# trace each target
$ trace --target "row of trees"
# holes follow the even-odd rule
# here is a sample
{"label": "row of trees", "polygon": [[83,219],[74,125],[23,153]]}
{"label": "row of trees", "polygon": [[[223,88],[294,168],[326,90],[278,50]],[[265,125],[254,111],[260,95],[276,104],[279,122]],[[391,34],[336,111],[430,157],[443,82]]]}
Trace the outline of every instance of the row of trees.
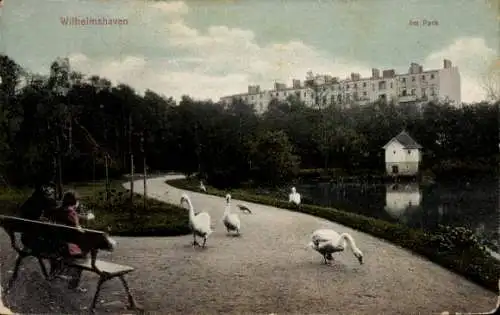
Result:
{"label": "row of trees", "polygon": [[[142,144],[149,168],[157,170],[178,170],[188,173],[201,172],[212,184],[220,186],[235,185],[249,179],[269,184],[275,184],[291,179],[300,168],[340,168],[353,171],[361,169],[375,171],[383,170],[383,145],[404,128],[425,148],[425,167],[442,168],[446,165],[478,165],[491,168],[498,154],[498,104],[482,103],[456,108],[443,104],[429,103],[420,109],[381,103],[345,108],[334,105],[324,108],[308,108],[298,99],[291,97],[286,102],[272,101],[267,112],[259,117],[248,104],[237,101],[228,106],[208,101],[200,101],[184,96],[179,103],[150,91],[141,96],[127,85],[122,84],[115,86],[107,79],[71,71],[67,62],[53,62],[50,76],[31,75],[7,56],[0,56],[0,173],[6,181],[15,184],[31,184],[34,178],[54,176],[54,170],[61,160],[65,180],[86,180],[104,175],[104,164],[109,163],[112,176],[130,171],[130,153],[139,154]],[[137,164],[138,169],[142,169],[142,162]]]}

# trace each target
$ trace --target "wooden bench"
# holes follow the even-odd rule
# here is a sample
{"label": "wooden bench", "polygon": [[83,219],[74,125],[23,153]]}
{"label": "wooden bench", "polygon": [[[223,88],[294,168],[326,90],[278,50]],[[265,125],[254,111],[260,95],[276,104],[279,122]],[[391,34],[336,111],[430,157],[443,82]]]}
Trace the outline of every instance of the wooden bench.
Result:
{"label": "wooden bench", "polygon": [[[6,231],[10,238],[12,248],[18,253],[13,274],[8,284],[7,291],[11,289],[18,275],[19,269],[23,259],[27,257],[36,257],[39,263],[42,273],[47,280],[52,280],[51,275],[48,274],[43,260],[60,259],[65,267],[76,268],[93,272],[100,276],[90,310],[94,312],[102,284],[107,281],[116,277],[120,279],[124,287],[128,297],[129,309],[141,310],[131,293],[124,276],[130,272],[135,271],[133,267],[121,265],[96,259],[99,250],[113,251],[114,247],[114,241],[108,237],[106,233],[99,231],[87,229],[80,229],[62,225],[38,221],[28,220],[16,217],[0,215],[0,226]],[[74,243],[81,247],[89,250],[90,258],[70,259],[63,259],[59,257],[53,252],[44,252],[35,248],[30,248],[20,244],[18,235],[26,232],[37,237],[43,237],[44,241],[53,242],[57,244],[66,243]]]}

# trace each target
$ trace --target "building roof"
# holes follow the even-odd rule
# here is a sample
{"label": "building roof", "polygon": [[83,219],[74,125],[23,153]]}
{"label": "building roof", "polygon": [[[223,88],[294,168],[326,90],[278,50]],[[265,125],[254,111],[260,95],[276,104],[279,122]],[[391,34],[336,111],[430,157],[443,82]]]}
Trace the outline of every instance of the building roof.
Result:
{"label": "building roof", "polygon": [[402,132],[401,132],[396,136],[391,139],[383,148],[386,149],[391,142],[396,141],[400,143],[406,149],[420,149],[423,147],[415,141],[407,132],[403,130]]}

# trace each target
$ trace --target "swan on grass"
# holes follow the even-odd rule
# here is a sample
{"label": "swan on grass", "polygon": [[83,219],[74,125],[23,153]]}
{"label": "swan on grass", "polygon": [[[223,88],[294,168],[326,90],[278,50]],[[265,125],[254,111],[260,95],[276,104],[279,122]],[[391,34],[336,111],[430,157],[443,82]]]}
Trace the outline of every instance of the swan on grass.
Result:
{"label": "swan on grass", "polygon": [[231,210],[231,195],[227,193],[226,198],[226,205],[222,221],[223,221],[224,224],[228,233],[232,232],[230,231],[234,231],[239,235],[240,235],[240,231],[241,225],[240,220],[238,215],[230,212]]}
{"label": "swan on grass", "polygon": [[0,315],[10,315],[14,313],[8,308],[4,305],[3,301],[2,290],[3,290],[1,284],[0,285]]}
{"label": "swan on grass", "polygon": [[323,256],[325,264],[333,260],[332,254],[337,252],[341,252],[345,250],[348,244],[355,257],[357,258],[360,264],[363,264],[363,254],[356,245],[354,240],[348,233],[344,233],[340,234],[335,231],[331,229],[319,229],[313,232],[309,246],[318,252]]}
{"label": "swan on grass", "polygon": [[495,308],[490,311],[484,312],[479,312],[469,313],[471,312],[465,313],[460,313],[458,312],[454,313],[446,312],[442,312],[441,315],[449,315],[453,314],[458,315],[487,315],[500,314],[500,278],[498,281],[498,289],[499,291]]}
{"label": "swan on grass", "polygon": [[247,213],[251,214],[253,212],[246,206],[241,204],[237,204],[237,206],[239,209],[240,210]]}
{"label": "swan on grass", "polygon": [[200,180],[200,187],[199,185],[200,190],[206,193],[207,191],[207,190],[204,184],[203,185],[203,181]]}
{"label": "swan on grass", "polygon": [[289,202],[294,203],[297,205],[299,205],[301,202],[301,196],[300,194],[296,192],[296,188],[294,187],[291,188],[291,193],[289,195]]}
{"label": "swan on grass", "polygon": [[195,214],[193,206],[191,201],[187,194],[184,193],[181,197],[181,202],[180,200],[181,205],[187,202],[189,213],[189,224],[193,234],[193,246],[200,246],[196,238],[197,236],[203,238],[203,242],[202,247],[205,247],[206,242],[209,235],[213,233],[211,226],[211,220],[210,215],[206,212],[202,212]]}

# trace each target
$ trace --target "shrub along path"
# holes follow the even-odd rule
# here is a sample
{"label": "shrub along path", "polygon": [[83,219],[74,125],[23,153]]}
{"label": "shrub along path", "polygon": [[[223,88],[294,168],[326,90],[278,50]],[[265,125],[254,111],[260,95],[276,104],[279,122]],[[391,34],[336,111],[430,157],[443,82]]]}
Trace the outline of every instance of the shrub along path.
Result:
{"label": "shrub along path", "polygon": [[[118,238],[118,250],[111,255],[112,260],[139,267],[130,277],[130,285],[147,312],[187,314],[244,313],[317,313],[340,314],[434,314],[444,311],[480,311],[492,308],[496,299],[494,294],[424,259],[383,241],[340,225],[300,213],[245,202],[254,212],[250,215],[240,214],[242,222],[242,237],[236,238],[227,236],[220,220],[224,209],[224,198],[189,192],[195,209],[210,212],[216,230],[208,240],[206,249],[194,249],[190,244],[192,236],[153,238]],[[30,303],[35,312],[73,313],[89,303],[97,280],[86,274],[83,284],[92,290],[80,297],[74,296],[63,298],[66,293],[57,287],[49,289],[39,277],[36,263],[30,262],[32,283],[19,280],[16,291],[8,295],[7,302],[16,311],[29,309],[22,304]],[[320,255],[307,248],[310,234],[315,228],[333,228],[340,232],[350,232],[365,255],[365,264],[360,266],[350,252],[338,254],[332,266],[323,265]],[[183,191],[165,184],[165,179],[174,179],[175,177],[149,179],[148,192],[154,198],[177,204]],[[103,298],[107,304],[98,309],[116,313],[117,305],[113,306],[114,300],[122,300],[120,283],[112,281],[103,289]],[[5,237],[0,238],[2,269],[2,276],[6,275],[14,262]],[[137,193],[141,193],[142,185],[136,184]],[[48,309],[48,301],[52,301],[52,309]],[[2,283],[8,279],[2,277]]]}

